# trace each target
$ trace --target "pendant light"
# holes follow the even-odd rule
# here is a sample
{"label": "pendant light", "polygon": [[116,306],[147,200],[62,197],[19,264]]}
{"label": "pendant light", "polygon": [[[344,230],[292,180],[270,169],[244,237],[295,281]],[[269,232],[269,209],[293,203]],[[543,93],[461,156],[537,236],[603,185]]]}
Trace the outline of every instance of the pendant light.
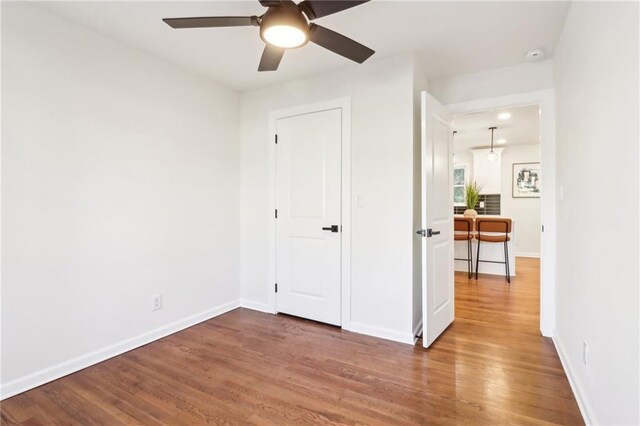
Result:
{"label": "pendant light", "polygon": [[487,155],[487,159],[491,162],[494,162],[498,160],[498,154],[495,153],[493,149],[494,131],[498,128],[496,127],[490,127],[489,130],[491,130],[491,146],[490,151]]}
{"label": "pendant light", "polygon": [[[456,165],[457,163],[457,159],[455,153],[453,155],[453,164]],[[453,132],[452,139],[452,143],[455,138],[455,134],[456,136],[457,132],[455,129]]]}

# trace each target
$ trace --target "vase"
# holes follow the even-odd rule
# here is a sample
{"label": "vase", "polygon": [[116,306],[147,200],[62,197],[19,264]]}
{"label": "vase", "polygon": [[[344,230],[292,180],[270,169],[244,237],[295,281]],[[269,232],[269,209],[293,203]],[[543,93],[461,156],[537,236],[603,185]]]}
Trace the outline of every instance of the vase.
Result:
{"label": "vase", "polygon": [[478,215],[477,211],[474,209],[468,209],[464,211],[463,216],[469,218],[475,219]]}

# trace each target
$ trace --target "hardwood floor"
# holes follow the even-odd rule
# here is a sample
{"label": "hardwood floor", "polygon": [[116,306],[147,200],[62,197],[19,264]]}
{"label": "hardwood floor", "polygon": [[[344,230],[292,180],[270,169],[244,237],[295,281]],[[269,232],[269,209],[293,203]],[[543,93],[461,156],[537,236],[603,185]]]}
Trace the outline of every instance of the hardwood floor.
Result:
{"label": "hardwood floor", "polygon": [[59,424],[274,424],[493,424],[584,424],[551,340],[539,336],[539,266],[537,260],[518,258],[517,277],[510,286],[500,277],[481,276],[479,280],[467,279],[466,273],[456,274],[456,321],[429,350],[342,331],[338,328],[281,315],[276,316],[243,309],[239,309],[2,402],[1,412],[2,424],[46,425]]}

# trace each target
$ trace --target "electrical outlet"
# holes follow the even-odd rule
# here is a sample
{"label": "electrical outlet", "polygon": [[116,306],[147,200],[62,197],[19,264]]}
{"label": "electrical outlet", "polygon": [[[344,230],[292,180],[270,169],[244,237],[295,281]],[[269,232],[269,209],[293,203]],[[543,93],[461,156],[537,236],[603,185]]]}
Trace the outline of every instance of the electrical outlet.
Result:
{"label": "electrical outlet", "polygon": [[588,346],[586,341],[583,341],[583,363],[586,367],[587,366],[588,356]]}
{"label": "electrical outlet", "polygon": [[152,296],[152,311],[154,311],[162,309],[162,295],[156,295]]}

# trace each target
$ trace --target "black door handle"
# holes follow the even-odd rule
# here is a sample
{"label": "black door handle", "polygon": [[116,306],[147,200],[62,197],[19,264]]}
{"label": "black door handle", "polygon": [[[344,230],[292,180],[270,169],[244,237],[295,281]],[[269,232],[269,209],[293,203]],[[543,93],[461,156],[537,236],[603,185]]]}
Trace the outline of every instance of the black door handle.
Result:
{"label": "black door handle", "polygon": [[322,230],[324,230],[336,233],[339,232],[339,225],[332,225],[329,227],[322,227]]}
{"label": "black door handle", "polygon": [[427,230],[427,237],[431,237],[435,235],[439,235],[440,233],[440,231],[434,231],[430,228],[428,229]]}

